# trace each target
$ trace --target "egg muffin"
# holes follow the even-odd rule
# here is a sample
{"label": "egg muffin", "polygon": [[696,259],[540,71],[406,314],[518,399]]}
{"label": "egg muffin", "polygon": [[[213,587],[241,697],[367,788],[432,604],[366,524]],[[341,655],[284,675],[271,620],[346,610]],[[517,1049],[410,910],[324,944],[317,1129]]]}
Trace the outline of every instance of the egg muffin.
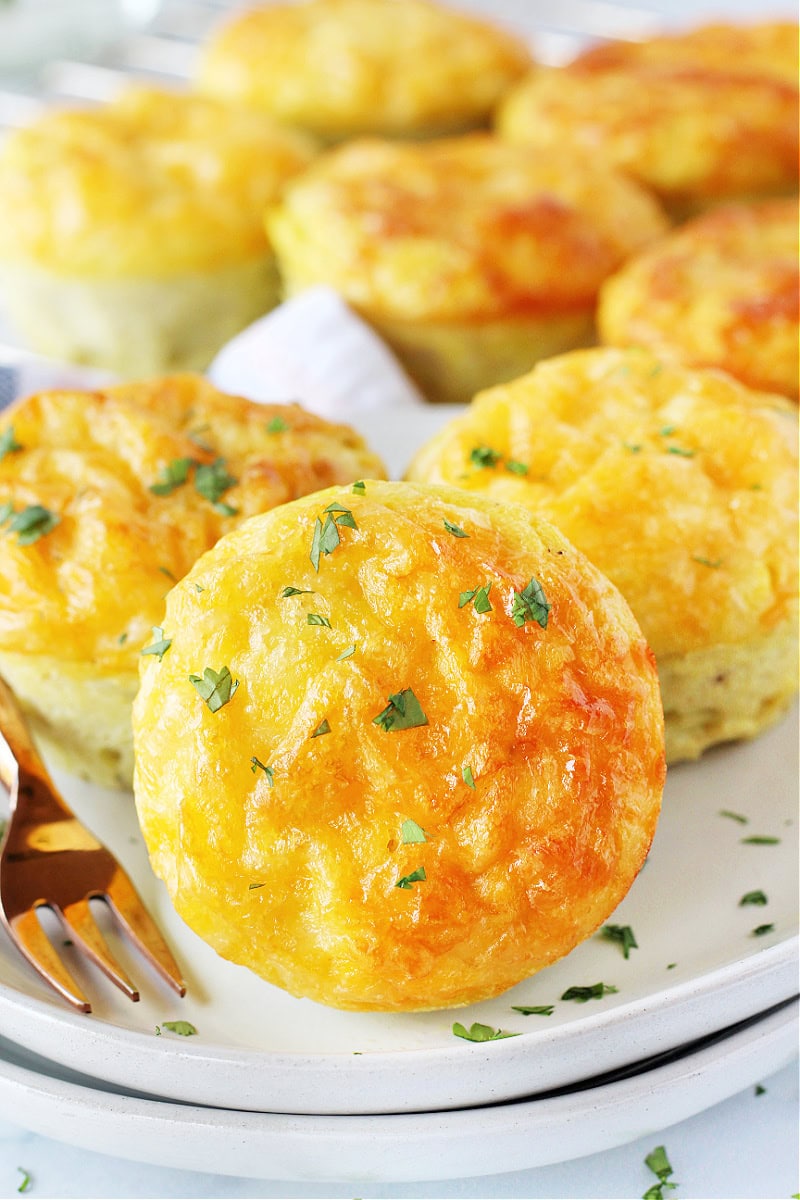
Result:
{"label": "egg muffin", "polygon": [[210,39],[200,60],[197,86],[204,92],[249,105],[331,142],[362,135],[415,138],[459,132],[488,124],[489,114],[504,92],[528,70],[532,59],[523,41],[489,23],[425,0],[308,0],[298,4],[275,3],[252,8],[229,18]]}
{"label": "egg muffin", "polygon": [[169,594],[164,625],[169,651],[142,660],[141,688],[134,705],[136,807],[152,862],[185,922],[220,953],[292,993],[341,1008],[410,1011],[462,1005],[498,994],[569,951],[603,922],[625,894],[648,853],[659,809],[664,773],[662,712],[652,656],[621,595],[553,526],[520,508],[446,488],[366,481],[359,487],[327,489],[247,522],[217,544]]}
{"label": "egg muffin", "polygon": [[0,671],[16,691],[47,751],[71,771],[105,784],[129,786],[132,776],[130,705],[137,687],[139,654],[159,656],[165,643],[160,628],[165,593],[220,536],[248,517],[323,486],[384,472],[382,465],[352,430],[317,418],[296,406],[264,406],[218,392],[200,377],[185,374],[93,392],[45,392],[20,401],[0,416]]}
{"label": "egg muffin", "polygon": [[511,91],[498,110],[495,126],[502,137],[545,153],[568,142],[576,153],[611,163],[656,193],[673,217],[682,219],[720,202],[757,199],[797,192],[798,96],[796,72],[787,78],[783,68],[772,71],[762,66],[761,42],[758,53],[739,52],[738,43],[747,41],[746,30],[717,46],[712,37],[708,54],[689,40],[685,59],[680,39],[665,39],[665,47],[649,55],[633,47],[615,54],[611,46],[561,68],[535,71]]}
{"label": "egg muffin", "polygon": [[695,219],[628,262],[602,288],[598,313],[598,325],[602,341],[614,345],[639,344],[691,366],[720,367],[754,389],[777,392],[798,399],[798,349],[800,342],[800,250],[798,201],[793,199],[722,207]]}
{"label": "egg muffin", "polygon": [[485,392],[420,450],[410,469],[411,479],[458,484],[471,494],[520,503],[551,520],[617,585],[630,604],[657,658],[665,713],[667,761],[696,758],[713,743],[755,736],[785,712],[797,688],[797,410],[781,397],[751,391],[721,372],[693,370],[663,362],[645,350],[593,349],[552,359],[513,383]]}
{"label": "egg muffin", "polygon": [[307,136],[281,129],[267,117],[208,98],[135,87],[107,105],[89,110],[52,110],[34,124],[11,134],[0,153],[0,285],[7,314],[31,347],[51,357],[108,368],[125,376],[204,367],[223,343],[278,301],[274,259],[263,230],[263,207],[276,199],[284,182],[309,162],[314,149]]}
{"label": "egg muffin", "polygon": [[631,254],[665,232],[669,225],[653,198],[619,174],[562,153],[545,156],[480,133],[460,138],[411,145],[367,138],[326,153],[287,187],[282,202],[268,215],[268,229],[289,295],[318,283],[330,284],[383,336],[429,401],[466,401],[480,388],[521,374],[540,358],[593,340],[596,297],[601,283]]}

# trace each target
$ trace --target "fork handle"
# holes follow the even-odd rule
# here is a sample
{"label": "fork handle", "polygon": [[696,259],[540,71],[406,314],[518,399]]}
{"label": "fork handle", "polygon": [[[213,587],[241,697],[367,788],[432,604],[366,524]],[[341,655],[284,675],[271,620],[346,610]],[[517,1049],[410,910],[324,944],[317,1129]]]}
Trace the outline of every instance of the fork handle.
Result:
{"label": "fork handle", "polygon": [[0,781],[13,796],[15,790],[14,785],[20,775],[34,776],[45,782],[55,791],[48,772],[33,741],[17,698],[5,680],[0,675]]}

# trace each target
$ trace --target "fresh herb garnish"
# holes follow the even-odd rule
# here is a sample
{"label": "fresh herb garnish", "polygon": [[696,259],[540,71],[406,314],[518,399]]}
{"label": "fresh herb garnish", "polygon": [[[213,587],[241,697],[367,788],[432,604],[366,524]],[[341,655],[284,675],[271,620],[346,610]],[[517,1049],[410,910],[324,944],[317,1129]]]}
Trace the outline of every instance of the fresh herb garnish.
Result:
{"label": "fresh herb garnish", "polygon": [[664,1200],[664,1188],[673,1190],[679,1185],[669,1181],[669,1177],[674,1173],[668,1159],[663,1145],[655,1148],[645,1159],[645,1165],[658,1177],[659,1181],[644,1193],[642,1200]]}
{"label": "fresh herb garnish", "polygon": [[419,701],[410,687],[395,694],[390,694],[388,698],[389,702],[385,709],[373,719],[372,723],[379,725],[386,732],[394,732],[427,725],[428,720],[421,707]]}
{"label": "fresh herb garnish", "polygon": [[462,777],[465,784],[474,791],[476,787],[472,769],[467,764],[462,771]]}
{"label": "fresh herb garnish", "polygon": [[754,890],[743,895],[739,902],[739,906],[747,906],[752,905],[759,906],[763,906],[768,903],[768,899],[765,893],[761,890]]}
{"label": "fresh herb garnish", "polygon": [[618,989],[614,986],[600,982],[596,984],[587,986],[574,986],[569,988],[562,994],[561,999],[565,1001],[570,1000],[583,1003],[593,999],[598,999],[610,994],[617,993]]}
{"label": "fresh herb garnish", "polygon": [[774,923],[767,923],[755,927],[752,931],[752,936],[759,937],[774,931],[775,927]]}
{"label": "fresh herb garnish", "polygon": [[265,882],[251,882],[248,886],[248,891],[257,890],[265,886]]}
{"label": "fresh herb garnish", "polygon": [[722,566],[722,559],[711,560],[706,557],[697,555],[693,555],[691,559],[701,565],[716,569]]}
{"label": "fresh herb garnish", "polygon": [[331,728],[327,719],[323,719],[323,720],[312,733],[310,736],[311,739],[331,733]]}
{"label": "fresh herb garnish", "polygon": [[674,445],[667,446],[667,452],[671,454],[688,458],[696,456],[696,450],[689,449]]}
{"label": "fresh herb garnish", "polygon": [[741,839],[741,844],[762,845],[772,845],[779,844],[781,839],[776,837],[757,835]]}
{"label": "fresh herb garnish", "polygon": [[0,462],[8,454],[23,450],[22,444],[17,441],[15,437],[13,427],[9,425],[0,435]]}
{"label": "fresh herb garnish", "polygon": [[635,454],[640,453],[642,449],[642,445],[638,443],[633,443],[623,442],[623,447],[631,453]]}
{"label": "fresh herb garnish", "polygon": [[604,926],[601,930],[601,934],[605,939],[618,942],[621,946],[624,958],[628,960],[630,950],[638,947],[632,928],[628,925],[623,925],[610,924]]}
{"label": "fresh herb garnish", "polygon": [[464,531],[461,527],[445,519],[443,519],[444,528],[450,533],[457,538],[468,538],[470,535]]}
{"label": "fresh herb garnish", "polygon": [[146,647],[140,651],[140,656],[153,655],[158,657],[160,663],[164,656],[169,649],[172,643],[172,639],[164,637],[164,631],[162,627],[156,626],[152,628],[153,643]]}
{"label": "fresh herb garnish", "polygon": [[492,606],[489,600],[489,593],[492,587],[491,583],[482,587],[460,593],[458,607],[462,608],[472,601],[476,612],[480,614],[484,614],[492,610]]}
{"label": "fresh herb garnish", "polygon": [[520,1035],[475,1022],[467,1029],[461,1022],[455,1022],[451,1028],[454,1035],[465,1040],[478,1043],[504,1039]]}
{"label": "fresh herb garnish", "polygon": [[748,824],[748,818],[741,814],[728,810],[719,810],[718,816],[719,815],[735,821],[741,824]]}
{"label": "fresh herb garnish", "polygon": [[340,505],[330,504],[324,511],[326,515],[324,523],[318,517],[315,522],[310,558],[315,571],[319,572],[319,564],[321,555],[327,555],[333,552],[341,541],[338,526],[346,526],[356,530],[357,526],[351,510]]}
{"label": "fresh herb garnish", "polygon": [[298,595],[307,594],[314,594],[312,589],[301,589],[291,586],[286,586],[280,594],[280,598],[286,598]]}
{"label": "fresh herb garnish", "polygon": [[366,494],[366,485],[364,481],[358,480],[353,483],[352,488],[352,493],[362,495]]}
{"label": "fresh herb garnish", "polygon": [[251,770],[254,774],[260,769],[265,775],[269,787],[274,787],[274,774],[272,768],[261,762],[255,755],[250,759],[251,765]]}
{"label": "fresh herb garnish", "polygon": [[758,1096],[766,1094],[767,1090],[764,1086],[760,1084],[756,1084],[754,1090],[754,1095]]}
{"label": "fresh herb garnish", "polygon": [[189,457],[179,457],[170,461],[161,471],[161,480],[151,485],[149,490],[154,494],[160,496],[167,496],[181,486],[186,483],[193,460]]}
{"label": "fresh herb garnish", "polygon": [[485,445],[480,445],[471,450],[469,456],[469,460],[473,465],[482,469],[495,467],[501,461],[502,457],[500,453]]}
{"label": "fresh herb garnish", "polygon": [[17,1189],[17,1193],[24,1193],[28,1191],[32,1183],[32,1177],[28,1171],[21,1167],[17,1167],[17,1171],[22,1175],[22,1179]]}
{"label": "fresh herb garnish", "polygon": [[423,843],[427,841],[427,837],[424,829],[417,823],[410,819],[406,819],[402,822],[401,829],[401,840],[403,844],[410,844]]}
{"label": "fresh herb garnish", "polygon": [[222,495],[237,484],[238,480],[228,473],[224,459],[220,457],[210,464],[196,464],[195,469],[194,484],[196,492],[211,503],[215,510],[224,516],[233,516],[237,514],[238,510],[230,505],[221,501]]}
{"label": "fresh herb garnish", "polygon": [[319,626],[331,629],[331,624],[328,618],[322,615],[315,613],[307,613],[307,624],[310,626]]}
{"label": "fresh herb garnish", "polygon": [[220,709],[232,698],[239,686],[239,681],[232,679],[231,672],[227,666],[223,666],[218,673],[209,667],[204,668],[203,676],[193,675],[188,676],[191,682],[212,712],[216,712]]}
{"label": "fresh herb garnish", "polygon": [[554,1005],[549,1005],[527,1006],[523,1005],[517,1006],[511,1006],[513,1010],[523,1015],[534,1015],[549,1016],[553,1014],[554,1010]]}
{"label": "fresh herb garnish", "polygon": [[505,464],[505,469],[509,472],[516,475],[527,475],[529,471],[529,466],[516,460],[507,460]]}
{"label": "fresh herb garnish", "polygon": [[676,431],[677,427],[673,425],[666,425],[659,430],[659,436],[665,437],[673,435]]}
{"label": "fresh herb garnish", "polygon": [[167,1030],[182,1036],[189,1036],[196,1035],[198,1031],[193,1024],[184,1020],[162,1022],[162,1027]]}
{"label": "fresh herb garnish", "polygon": [[354,643],[339,655],[337,657],[335,661],[343,661],[347,659],[353,655],[356,651],[357,646]]}
{"label": "fresh herb garnish", "polygon": [[159,565],[157,570],[168,578],[173,582],[177,582],[176,577],[172,571],[163,565]]}
{"label": "fresh herb garnish", "polygon": [[289,429],[289,425],[283,417],[279,416],[275,416],[266,424],[266,431],[270,434],[276,434],[287,431]]}
{"label": "fresh herb garnish", "polygon": [[30,505],[15,514],[11,505],[4,506],[0,519],[0,523],[8,523],[8,533],[17,533],[17,541],[20,546],[29,546],[50,532],[60,523],[61,517],[39,504]]}
{"label": "fresh herb garnish", "polygon": [[548,617],[551,607],[545,596],[541,584],[533,577],[520,594],[515,591],[512,612],[512,619],[517,627],[521,627],[526,621],[537,621],[543,629],[547,627]]}
{"label": "fresh herb garnish", "polygon": [[427,878],[424,867],[421,866],[411,873],[400,878],[395,884],[395,888],[410,890],[413,883],[426,880]]}

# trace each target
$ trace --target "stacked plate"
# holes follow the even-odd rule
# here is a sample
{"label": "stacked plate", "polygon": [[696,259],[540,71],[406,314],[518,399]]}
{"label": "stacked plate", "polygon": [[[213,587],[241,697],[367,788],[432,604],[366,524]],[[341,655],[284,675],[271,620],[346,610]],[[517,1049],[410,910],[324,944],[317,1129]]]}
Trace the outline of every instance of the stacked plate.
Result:
{"label": "stacked plate", "polygon": [[[796,713],[754,742],[724,747],[669,771],[661,820],[649,860],[612,921],[632,927],[637,945],[624,957],[622,943],[598,934],[559,963],[494,1000],[456,1011],[400,1015],[344,1013],[291,997],[218,957],[182,925],[150,871],[129,794],[105,792],[64,775],[57,781],[80,817],[107,843],[133,877],[176,953],[190,986],[184,1001],[174,999],[108,928],[113,951],[142,985],[143,1002],[132,1006],[68,946],[60,950],[95,1002],[92,1016],[74,1014],[49,992],[4,938],[0,943],[0,1069],[0,1114],[45,1134],[86,1147],[159,1164],[288,1180],[431,1180],[525,1168],[588,1154],[657,1130],[706,1108],[791,1061],[797,1045],[797,944]],[[417,446],[451,415],[445,407],[361,416],[357,425],[394,472],[400,472]],[[517,1036],[474,1044],[452,1034],[455,1020],[469,1028],[473,1021]],[[593,989],[604,994],[581,1002],[562,999],[569,987]],[[197,1034],[182,1037],[164,1024],[183,1019]],[[513,1006],[544,1009],[526,1016]]]}

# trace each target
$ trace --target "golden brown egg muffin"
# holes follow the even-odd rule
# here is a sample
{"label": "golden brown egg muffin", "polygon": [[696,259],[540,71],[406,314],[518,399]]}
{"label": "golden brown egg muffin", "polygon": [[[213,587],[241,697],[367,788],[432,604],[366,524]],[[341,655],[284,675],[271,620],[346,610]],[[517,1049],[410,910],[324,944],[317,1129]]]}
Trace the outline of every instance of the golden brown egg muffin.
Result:
{"label": "golden brown egg muffin", "polygon": [[[735,37],[720,43],[716,58],[709,50],[707,64],[699,47],[689,42],[690,52],[682,59],[680,39],[664,39],[671,51],[648,55],[633,48],[615,55],[611,47],[559,69],[538,70],[512,90],[499,108],[495,125],[502,136],[546,154],[568,142],[575,153],[608,162],[654,190],[671,214],[680,219],[721,202],[790,194],[797,191],[798,119],[797,75],[785,79],[783,70],[771,71],[759,68],[760,54],[737,54]],[[729,50],[727,70],[721,64]]]}
{"label": "golden brown egg muffin", "polygon": [[688,365],[723,369],[754,389],[777,392],[798,399],[798,354],[800,347],[800,251],[798,202],[793,199],[723,207],[695,219],[629,261],[602,288],[598,312],[600,338],[610,345],[640,345]]}
{"label": "golden brown egg muffin", "polygon": [[523,41],[489,23],[426,0],[310,0],[297,4],[275,3],[250,9],[231,18],[212,36],[202,55],[197,84],[204,92],[253,106],[289,124],[307,129],[329,142],[366,134],[390,137],[428,137],[464,131],[487,123],[491,111],[504,92],[530,68],[532,58]]}
{"label": "golden brown egg muffin", "polygon": [[43,742],[72,771],[104,783],[129,786],[132,775],[130,705],[136,689],[140,653],[159,655],[164,594],[221,535],[249,516],[328,484],[385,472],[380,461],[351,429],[319,419],[296,406],[264,406],[220,393],[199,377],[186,375],[115,387],[103,392],[47,392],[23,400],[0,415],[0,670],[17,692]]}
{"label": "golden brown egg muffin", "polygon": [[750,391],[723,373],[667,365],[645,350],[594,349],[543,362],[527,376],[481,395],[420,451],[410,469],[411,479],[457,483],[472,494],[521,503],[551,520],[622,590],[657,657],[665,712],[667,761],[694,758],[713,743],[756,735],[785,711],[797,688],[797,408],[779,397]]}
{"label": "golden brown egg muffin", "polygon": [[605,70],[636,66],[693,69],[712,74],[774,78],[796,87],[798,78],[798,24],[784,19],[750,23],[714,22],[675,33],[664,33],[643,41],[613,40],[594,46],[580,54],[574,61],[586,69]]}
{"label": "golden brown egg muffin", "polygon": [[163,630],[171,645],[162,658],[143,658],[141,688],[134,705],[137,809],[151,859],[183,919],[221,954],[295,994],[347,1009],[418,1010],[460,1005],[498,994],[571,950],[603,922],[626,893],[647,854],[656,823],[664,775],[662,715],[653,658],[621,595],[556,529],[522,509],[451,489],[367,481],[362,488],[332,488],[256,517],[219,542],[169,594]]}
{"label": "golden brown egg muffin", "polygon": [[318,283],[331,284],[384,337],[430,401],[467,401],[479,388],[519,375],[540,358],[593,340],[596,298],[600,285],[629,255],[666,231],[668,223],[652,197],[617,173],[564,154],[542,155],[479,133],[461,138],[414,145],[374,140],[355,142],[326,154],[287,187],[283,201],[268,217],[268,229],[289,294]]}
{"label": "golden brown egg muffin", "polygon": [[223,343],[278,301],[275,265],[263,228],[263,207],[276,199],[284,182],[308,162],[314,150],[306,136],[279,128],[268,117],[210,99],[136,87],[108,105],[90,110],[54,111],[9,137],[0,156],[0,279],[5,309],[32,348],[56,358],[102,366],[128,376],[178,368],[203,368]]}

